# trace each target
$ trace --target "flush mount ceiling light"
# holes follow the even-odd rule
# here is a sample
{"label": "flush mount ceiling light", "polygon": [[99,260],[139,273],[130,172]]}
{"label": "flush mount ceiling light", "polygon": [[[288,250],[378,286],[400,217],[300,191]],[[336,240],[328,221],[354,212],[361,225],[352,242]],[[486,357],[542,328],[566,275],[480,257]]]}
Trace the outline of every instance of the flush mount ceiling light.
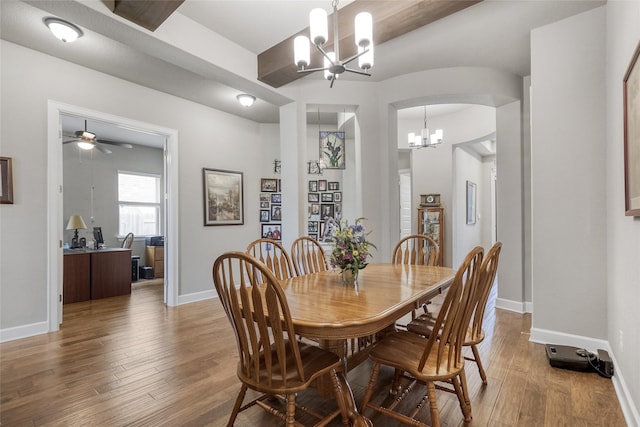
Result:
{"label": "flush mount ceiling light", "polygon": [[64,42],[74,42],[77,38],[82,36],[83,34],[82,30],[76,26],[66,21],[56,18],[49,17],[49,18],[44,19],[44,24],[48,27],[55,37]]}
{"label": "flush mount ceiling light", "polygon": [[241,105],[245,107],[249,107],[253,105],[256,99],[256,97],[252,95],[246,94],[240,94],[236,96]]}
{"label": "flush mount ceiling light", "polygon": [[435,148],[442,143],[443,137],[443,129],[437,129],[432,135],[427,127],[427,116],[426,105],[424,108],[424,126],[419,134],[412,132],[408,133],[408,143],[411,148]]}
{"label": "flush mount ceiling light", "polygon": [[[345,71],[368,76],[372,75],[368,71],[373,65],[372,18],[371,14],[367,12],[361,12],[355,18],[355,43],[358,49],[358,53],[344,60],[340,60],[339,47],[338,22],[338,0],[332,0],[333,14],[333,38],[334,52],[326,52],[322,46],[328,41],[328,31],[327,12],[323,9],[317,8],[310,11],[310,37],[313,44],[324,57],[324,67],[308,69],[310,61],[310,40],[305,36],[297,36],[294,41],[294,62],[299,68],[298,73],[306,73],[318,71],[324,71],[325,78],[331,82],[330,87],[332,87],[335,80]],[[358,65],[363,71],[347,67],[347,64],[358,58]]]}

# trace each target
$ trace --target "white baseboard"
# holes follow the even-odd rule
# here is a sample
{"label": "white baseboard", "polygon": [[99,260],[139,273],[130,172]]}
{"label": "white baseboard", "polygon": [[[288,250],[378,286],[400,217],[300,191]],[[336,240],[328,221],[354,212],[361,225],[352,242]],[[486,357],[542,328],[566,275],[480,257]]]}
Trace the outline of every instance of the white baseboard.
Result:
{"label": "white baseboard", "polygon": [[206,291],[199,292],[183,295],[178,296],[178,305],[181,305],[201,301],[214,298],[217,298],[217,294],[214,289]]}
{"label": "white baseboard", "polygon": [[521,314],[526,312],[525,309],[525,303],[517,301],[509,300],[501,298],[496,298],[496,302],[495,307],[506,310],[519,313]]}
{"label": "white baseboard", "polygon": [[49,332],[48,326],[48,322],[39,322],[33,324],[4,329],[0,330],[0,343],[11,341],[18,339],[24,338],[47,333]]}
{"label": "white baseboard", "polygon": [[614,368],[614,375],[612,378],[613,385],[627,425],[631,427],[640,427],[640,416],[637,408],[632,400],[624,378],[624,374],[621,370],[612,351],[608,341],[604,340],[536,328],[531,328],[530,341],[543,344],[549,343],[584,348],[593,353],[597,352],[597,349],[605,349],[609,354],[613,362]]}

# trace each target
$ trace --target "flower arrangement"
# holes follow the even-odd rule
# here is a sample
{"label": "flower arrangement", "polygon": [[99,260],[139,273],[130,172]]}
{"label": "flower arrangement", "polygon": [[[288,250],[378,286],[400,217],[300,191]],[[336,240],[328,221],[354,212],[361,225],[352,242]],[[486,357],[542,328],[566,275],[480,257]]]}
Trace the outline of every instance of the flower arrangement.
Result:
{"label": "flower arrangement", "polygon": [[343,282],[356,281],[359,270],[367,266],[367,259],[370,255],[370,248],[376,248],[371,242],[367,241],[366,237],[369,233],[366,232],[364,227],[361,223],[365,218],[359,218],[350,226],[345,219],[334,223],[334,228],[330,240],[332,244],[332,250],[329,261],[331,266],[340,269]]}

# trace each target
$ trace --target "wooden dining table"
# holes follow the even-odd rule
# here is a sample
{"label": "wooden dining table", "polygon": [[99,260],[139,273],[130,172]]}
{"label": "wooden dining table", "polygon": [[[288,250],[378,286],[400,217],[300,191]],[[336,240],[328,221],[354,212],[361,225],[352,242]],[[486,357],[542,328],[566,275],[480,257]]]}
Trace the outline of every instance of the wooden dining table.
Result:
{"label": "wooden dining table", "polygon": [[[446,267],[417,265],[373,263],[359,271],[356,285],[343,284],[338,270],[330,270],[308,275],[300,276],[281,281],[282,288],[285,292],[296,334],[319,342],[320,346],[336,353],[343,359],[345,374],[367,358],[368,350],[378,337],[379,333],[413,310],[419,302],[425,301],[440,293],[450,285],[454,278],[456,270]],[[344,379],[343,390],[345,404],[356,413],[356,406],[348,383]],[[322,394],[331,394],[331,385],[319,383],[318,388]]]}

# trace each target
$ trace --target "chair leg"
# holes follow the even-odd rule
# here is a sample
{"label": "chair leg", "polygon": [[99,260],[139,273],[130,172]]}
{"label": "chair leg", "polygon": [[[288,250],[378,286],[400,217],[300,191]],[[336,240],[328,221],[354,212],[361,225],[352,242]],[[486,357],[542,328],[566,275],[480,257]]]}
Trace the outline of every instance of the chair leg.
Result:
{"label": "chair leg", "polygon": [[365,392],[363,400],[361,407],[361,413],[364,415],[370,400],[372,396],[373,391],[379,372],[381,366],[380,363],[375,363],[373,367],[369,383]]}
{"label": "chair leg", "polygon": [[472,418],[471,413],[471,408],[470,401],[468,397],[466,382],[464,375],[464,370],[460,373],[460,378],[456,377],[452,378],[451,382],[454,388],[456,394],[458,398],[460,407],[464,417],[465,422],[469,422]]}
{"label": "chair leg", "polygon": [[247,388],[247,386],[243,384],[240,390],[236,399],[232,413],[227,424],[227,427],[232,427],[234,423],[240,409],[242,403],[246,394]]}
{"label": "chair leg", "polygon": [[296,407],[295,404],[296,395],[293,393],[286,395],[286,427],[292,427],[296,425],[295,416]]}
{"label": "chair leg", "polygon": [[483,384],[487,385],[487,379],[485,371],[476,345],[475,344],[471,346],[471,347],[474,357],[474,359],[478,367],[479,373],[482,380]]}
{"label": "chair leg", "polygon": [[432,381],[428,381],[426,385],[427,385],[427,393],[429,401],[430,406],[431,424],[432,427],[440,427],[441,423],[436,398],[436,390],[435,385]]}

